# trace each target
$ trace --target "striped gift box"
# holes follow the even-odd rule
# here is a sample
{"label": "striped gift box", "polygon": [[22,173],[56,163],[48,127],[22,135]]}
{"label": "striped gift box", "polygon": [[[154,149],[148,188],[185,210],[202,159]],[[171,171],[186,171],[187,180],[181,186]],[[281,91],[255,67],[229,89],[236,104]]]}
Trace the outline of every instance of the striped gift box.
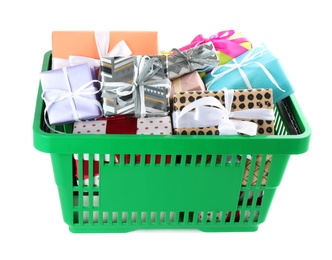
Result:
{"label": "striped gift box", "polygon": [[[121,114],[128,114],[133,113],[137,116],[144,117],[138,110],[140,105],[144,105],[147,116],[164,116],[168,114],[170,108],[169,103],[169,95],[171,83],[168,78],[167,55],[155,55],[153,56],[137,56],[115,57],[105,57],[101,59],[101,79],[103,87],[102,96],[104,115],[107,116]],[[145,97],[141,102],[141,96]]]}

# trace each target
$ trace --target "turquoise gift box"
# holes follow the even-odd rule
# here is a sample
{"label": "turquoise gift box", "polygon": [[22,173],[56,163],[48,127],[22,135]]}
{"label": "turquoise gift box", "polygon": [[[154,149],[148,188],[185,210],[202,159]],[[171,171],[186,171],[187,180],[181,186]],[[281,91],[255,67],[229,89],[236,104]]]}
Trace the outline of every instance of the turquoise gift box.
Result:
{"label": "turquoise gift box", "polygon": [[202,78],[207,90],[221,90],[222,88],[233,89],[271,88],[273,92],[273,103],[276,103],[294,93],[294,89],[287,76],[279,60],[264,43],[244,53],[225,64],[217,66],[209,73]]}

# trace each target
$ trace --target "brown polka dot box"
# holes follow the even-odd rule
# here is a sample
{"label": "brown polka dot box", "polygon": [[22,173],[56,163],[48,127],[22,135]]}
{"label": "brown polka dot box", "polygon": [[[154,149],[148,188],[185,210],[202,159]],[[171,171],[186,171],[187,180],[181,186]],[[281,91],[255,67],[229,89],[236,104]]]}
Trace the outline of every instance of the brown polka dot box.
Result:
{"label": "brown polka dot box", "polygon": [[220,91],[187,91],[174,93],[173,98],[172,118],[173,118],[174,133],[181,135],[231,135],[242,134],[246,135],[267,134],[274,134],[274,119],[272,89],[231,90],[225,89]]}
{"label": "brown polka dot box", "polygon": [[[62,214],[60,218],[71,233],[122,233],[139,230],[172,230],[177,233],[186,230],[197,230],[205,232],[257,232],[261,224],[282,226],[281,219],[267,220],[274,196],[285,174],[293,174],[287,167],[292,155],[305,153],[309,147],[312,132],[294,92],[275,103],[275,92],[263,85],[249,89],[245,84],[243,88],[226,89],[220,84],[216,90],[204,88],[198,74],[210,75],[210,69],[223,63],[234,62],[235,58],[255,48],[251,43],[249,35],[243,37],[235,31],[221,31],[209,36],[199,34],[190,38],[185,46],[170,46],[169,50],[176,49],[176,56],[168,63],[169,55],[159,56],[157,32],[87,33],[88,41],[72,41],[78,33],[70,32],[61,34],[61,39],[54,47],[57,55],[53,58],[53,48],[44,54],[41,73],[54,76],[38,82],[33,123],[33,145],[38,151],[50,154],[52,165],[43,173],[54,173],[48,177],[56,183]],[[110,55],[113,49],[126,44],[132,52],[132,56],[113,59]],[[93,60],[93,68],[86,65],[70,65],[73,57],[84,55],[83,60]],[[103,104],[103,82],[109,84],[110,94],[107,104]],[[171,79],[181,84],[180,88],[173,89],[171,100],[167,100]],[[148,55],[152,60],[147,59],[138,66],[129,66],[143,55]],[[59,64],[64,58],[70,66],[52,69],[53,61]],[[153,35],[142,48],[132,45],[144,43],[141,35]],[[115,60],[124,62],[119,65],[119,75],[112,71]],[[155,85],[148,91],[143,85],[152,78]],[[110,66],[99,67],[101,60],[110,61]],[[164,66],[161,70],[155,59],[162,58]],[[77,43],[84,52],[73,52]],[[115,82],[121,82],[121,89],[113,88]],[[65,55],[59,57],[58,48],[64,51]],[[145,78],[136,78],[143,70]],[[220,52],[224,55],[222,61],[218,59]],[[108,113],[101,113],[104,105]],[[49,91],[45,98],[44,87]],[[285,211],[282,207],[273,211]],[[101,74],[92,73],[94,68]],[[49,225],[55,225],[50,219]],[[287,217],[291,212],[284,212]],[[34,185],[44,185],[39,182]]]}

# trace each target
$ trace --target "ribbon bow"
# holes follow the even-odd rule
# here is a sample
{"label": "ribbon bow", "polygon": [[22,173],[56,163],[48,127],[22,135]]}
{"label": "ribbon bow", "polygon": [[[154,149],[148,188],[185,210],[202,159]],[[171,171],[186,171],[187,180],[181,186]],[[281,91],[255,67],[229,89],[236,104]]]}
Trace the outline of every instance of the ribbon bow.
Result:
{"label": "ribbon bow", "polygon": [[[181,112],[173,112],[173,116],[174,128],[205,127],[218,125],[219,135],[236,135],[239,133],[251,136],[256,135],[257,131],[257,123],[232,119],[230,118],[249,119],[274,120],[274,114],[272,109],[265,109],[257,108],[235,111],[231,112],[231,108],[234,94],[234,90],[224,89],[225,105],[224,107],[219,100],[214,97],[204,97],[197,100],[184,107]],[[195,108],[195,112],[189,112]]]}
{"label": "ribbon bow", "polygon": [[52,89],[44,90],[41,95],[42,99],[45,101],[44,120],[46,124],[49,128],[55,132],[59,133],[63,133],[52,128],[49,124],[46,118],[46,114],[49,110],[52,105],[58,102],[60,102],[66,99],[69,99],[74,119],[75,122],[80,120],[75,104],[74,99],[81,99],[93,103],[99,108],[102,114],[102,109],[101,105],[98,100],[91,98],[91,95],[94,95],[101,91],[101,86],[97,89],[91,85],[96,82],[101,83],[100,81],[96,80],[92,80],[84,84],[77,89],[73,91],[70,84],[67,73],[67,67],[62,68],[66,82],[67,90],[56,89]]}
{"label": "ribbon bow", "polygon": [[163,87],[170,88],[171,84],[170,80],[168,78],[160,79],[152,79],[155,74],[162,68],[162,63],[159,59],[154,57],[152,58],[148,56],[141,57],[138,66],[136,63],[134,66],[134,74],[132,83],[120,82],[103,82],[103,92],[102,97],[107,97],[111,94],[116,94],[119,98],[133,94],[132,95],[132,99],[125,101],[120,100],[122,99],[117,99],[120,105],[125,105],[129,103],[135,102],[135,117],[145,117],[146,113],[146,109],[144,99],[144,86]]}
{"label": "ribbon bow", "polygon": [[[265,74],[276,88],[285,93],[285,90],[281,88],[277,82],[269,71],[261,62],[255,61],[259,56],[263,55],[264,52],[269,50],[261,46],[261,50],[257,52],[252,51],[248,51],[248,54],[244,56],[242,60],[238,63],[237,59],[233,59],[232,61],[222,65],[215,67],[209,74],[214,77],[212,80],[206,83],[206,87],[209,91],[209,89],[213,83],[217,81],[221,78],[235,70],[239,70],[239,72],[248,89],[252,89],[253,88],[248,77],[245,72],[242,68],[246,66],[257,65]],[[227,67],[229,69],[222,70]]]}
{"label": "ribbon bow", "polygon": [[88,63],[92,66],[95,67],[99,67],[100,65],[100,59],[103,57],[127,56],[130,56],[132,53],[128,46],[127,45],[123,40],[118,43],[108,52],[109,46],[110,36],[109,32],[105,31],[95,31],[95,39],[98,52],[99,56],[99,59],[97,59],[81,56],[69,56],[69,62],[70,66],[84,63]]}
{"label": "ribbon bow", "polygon": [[235,30],[224,30],[226,31],[221,31],[215,34],[214,34],[207,38],[204,38],[202,34],[197,35],[191,42],[191,43],[179,49],[181,51],[196,47],[203,44],[210,42],[212,42],[216,50],[221,52],[227,55],[232,58],[235,58],[248,50],[244,47],[239,44],[246,42],[250,42],[245,38],[244,37],[238,38],[230,38],[235,34]]}
{"label": "ribbon bow", "polygon": [[169,57],[169,61],[174,59],[174,62],[169,62],[169,71],[177,71],[177,67],[178,68],[188,67],[190,71],[196,70],[203,69],[208,66],[215,66],[219,64],[219,60],[215,52],[215,48],[212,52],[209,49],[207,52],[206,47],[208,43],[199,46],[182,52],[177,48],[173,48],[171,51],[172,54]]}
{"label": "ribbon bow", "polygon": [[99,68],[100,64],[100,58],[105,57],[126,56],[130,56],[132,53],[127,44],[123,40],[118,43],[108,52],[110,39],[110,33],[106,31],[95,31],[95,41],[99,56],[99,59],[89,57],[81,56],[70,56],[66,59],[53,58],[52,63],[53,69],[76,65],[80,64],[87,63],[94,68]]}

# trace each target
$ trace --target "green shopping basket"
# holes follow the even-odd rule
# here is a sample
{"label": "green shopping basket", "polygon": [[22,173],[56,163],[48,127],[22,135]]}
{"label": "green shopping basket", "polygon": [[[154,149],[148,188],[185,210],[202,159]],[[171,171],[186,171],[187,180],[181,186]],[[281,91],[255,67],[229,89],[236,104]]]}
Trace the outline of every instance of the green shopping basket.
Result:
{"label": "green shopping basket", "polygon": [[[145,229],[192,229],[215,232],[256,231],[261,223],[265,221],[276,190],[281,181],[291,155],[304,153],[308,150],[311,130],[297,101],[294,94],[283,100],[274,106],[275,116],[275,135],[239,136],[212,136],[152,135],[86,134],[72,135],[73,124],[57,125],[53,127],[68,134],[53,133],[44,123],[44,103],[41,97],[42,89],[39,83],[33,126],[33,144],[37,150],[50,154],[64,221],[72,233],[99,233],[126,232]],[[47,51],[44,56],[42,71],[51,70],[52,51]],[[99,176],[99,182],[94,181],[96,172]],[[83,181],[83,175],[87,175],[88,182]]]}

